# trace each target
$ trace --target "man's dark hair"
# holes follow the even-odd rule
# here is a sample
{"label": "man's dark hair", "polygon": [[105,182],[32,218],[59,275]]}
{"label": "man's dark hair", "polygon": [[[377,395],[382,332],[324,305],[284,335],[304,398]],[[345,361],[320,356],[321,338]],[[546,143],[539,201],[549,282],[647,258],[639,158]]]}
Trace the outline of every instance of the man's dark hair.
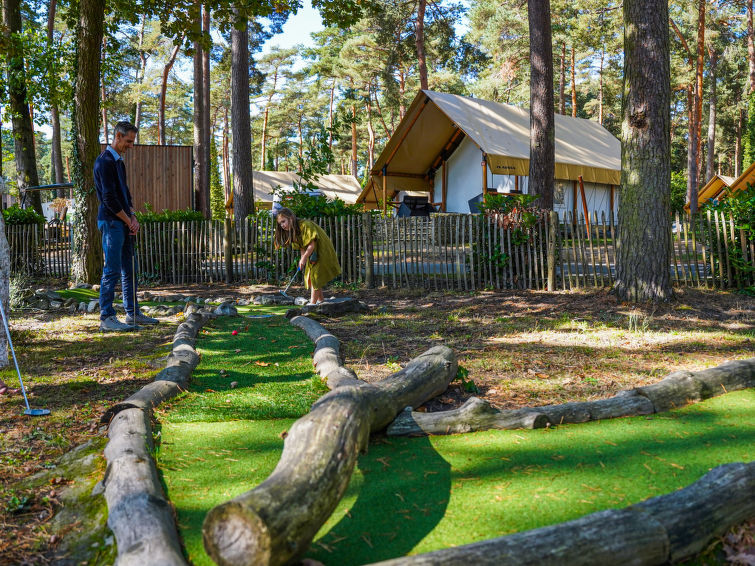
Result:
{"label": "man's dark hair", "polygon": [[131,132],[138,133],[138,128],[131,123],[127,121],[120,121],[115,125],[114,130],[114,136],[118,134],[125,135]]}

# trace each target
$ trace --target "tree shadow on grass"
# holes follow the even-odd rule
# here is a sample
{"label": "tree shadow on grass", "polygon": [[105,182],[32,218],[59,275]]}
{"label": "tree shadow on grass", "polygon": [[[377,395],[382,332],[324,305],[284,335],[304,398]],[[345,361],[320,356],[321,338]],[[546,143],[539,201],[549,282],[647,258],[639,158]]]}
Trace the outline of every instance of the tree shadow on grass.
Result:
{"label": "tree shadow on grass", "polygon": [[343,501],[333,516],[342,515],[339,521],[314,543],[307,555],[329,565],[345,566],[370,563],[408,554],[424,537],[434,529],[445,514],[451,492],[451,466],[436,451],[427,437],[421,438],[379,439],[377,444],[370,444],[369,453],[361,456],[358,462],[359,473],[355,473]]}

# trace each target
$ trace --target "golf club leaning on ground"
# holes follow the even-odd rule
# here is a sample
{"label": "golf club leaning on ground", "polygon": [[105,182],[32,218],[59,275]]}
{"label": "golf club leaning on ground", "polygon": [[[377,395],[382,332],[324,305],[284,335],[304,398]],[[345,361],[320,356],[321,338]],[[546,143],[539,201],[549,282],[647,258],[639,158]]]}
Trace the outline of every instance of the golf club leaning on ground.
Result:
{"label": "golf club leaning on ground", "polygon": [[31,416],[41,416],[50,414],[50,410],[46,409],[31,409],[28,400],[16,357],[11,337],[8,322],[0,299],[0,315],[1,313],[9,348],[10,348],[15,366],[20,384],[26,407],[24,414]]}
{"label": "golf club leaning on ground", "polygon": [[287,293],[291,285],[301,270],[298,266],[296,271],[288,283],[284,290],[280,291],[280,292],[283,296],[287,298],[291,298]]}

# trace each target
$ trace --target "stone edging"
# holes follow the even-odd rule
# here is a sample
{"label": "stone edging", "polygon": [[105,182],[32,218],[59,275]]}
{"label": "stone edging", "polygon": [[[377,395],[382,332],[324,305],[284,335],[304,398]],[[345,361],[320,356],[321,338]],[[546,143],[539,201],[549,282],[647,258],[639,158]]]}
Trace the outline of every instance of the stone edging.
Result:
{"label": "stone edging", "polygon": [[153,457],[154,447],[152,441],[151,416],[153,408],[163,401],[176,396],[186,388],[193,369],[198,365],[200,358],[194,347],[198,331],[210,317],[196,313],[188,316],[187,320],[179,325],[174,337],[172,350],[167,359],[166,367],[158,373],[153,381],[125,400],[111,407],[101,418],[104,423],[109,423],[108,434],[109,440],[104,452],[107,463],[105,476],[100,485],[104,493],[108,509],[108,525],[115,535],[118,550],[117,565],[130,565],[159,564],[169,566],[186,566],[177,532],[173,510],[162,489]]}

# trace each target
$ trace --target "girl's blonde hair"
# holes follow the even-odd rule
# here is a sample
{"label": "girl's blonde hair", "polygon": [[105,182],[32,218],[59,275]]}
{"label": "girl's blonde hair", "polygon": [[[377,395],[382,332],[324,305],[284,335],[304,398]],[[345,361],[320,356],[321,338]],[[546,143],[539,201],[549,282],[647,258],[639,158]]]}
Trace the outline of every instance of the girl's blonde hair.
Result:
{"label": "girl's blonde hair", "polygon": [[[276,248],[288,247],[295,243],[300,242],[301,236],[301,232],[298,219],[293,211],[286,207],[282,207],[278,211],[275,218],[275,223],[274,242]],[[281,215],[289,220],[289,226],[288,230],[283,230],[280,226],[277,220]]]}

